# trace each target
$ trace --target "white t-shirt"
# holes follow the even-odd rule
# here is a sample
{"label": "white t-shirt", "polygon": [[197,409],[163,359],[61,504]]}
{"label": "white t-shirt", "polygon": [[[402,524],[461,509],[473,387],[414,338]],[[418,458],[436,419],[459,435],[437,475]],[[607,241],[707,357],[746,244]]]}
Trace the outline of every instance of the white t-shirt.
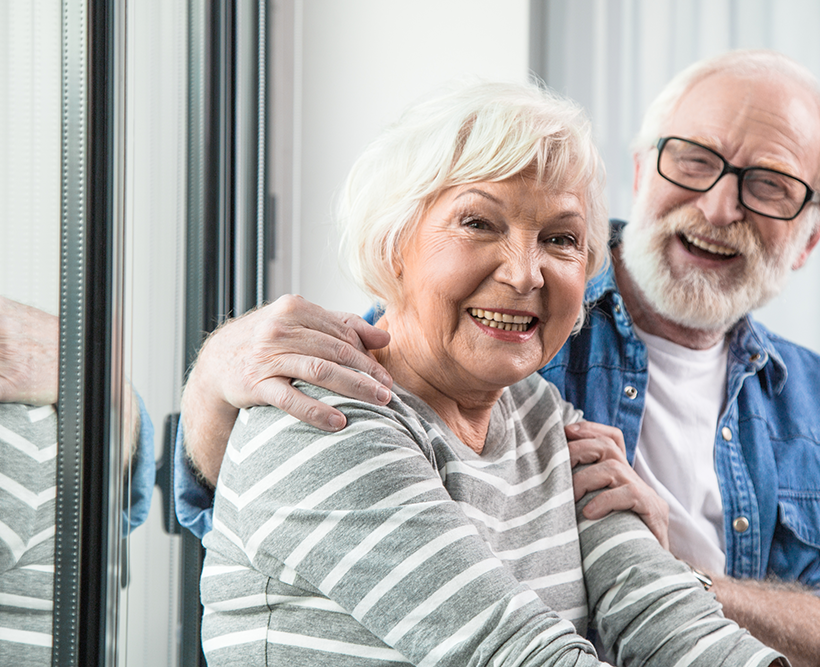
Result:
{"label": "white t-shirt", "polygon": [[635,470],[670,506],[669,540],[672,553],[691,564],[714,573],[723,573],[725,569],[725,543],[722,501],[714,465],[714,445],[716,428],[724,397],[727,372],[728,344],[726,340],[707,350],[692,350],[635,328],[636,333],[648,348],[649,373],[645,412],[634,461]]}

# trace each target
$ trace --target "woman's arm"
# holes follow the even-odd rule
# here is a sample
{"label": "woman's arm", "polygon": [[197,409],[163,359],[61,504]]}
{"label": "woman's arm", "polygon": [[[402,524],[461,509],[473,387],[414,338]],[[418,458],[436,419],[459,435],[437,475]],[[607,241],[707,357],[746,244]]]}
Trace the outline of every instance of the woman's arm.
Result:
{"label": "woman's arm", "polygon": [[766,647],[733,622],[723,617],[714,595],[707,593],[693,575],[689,567],[664,550],[638,516],[630,512],[615,512],[600,520],[584,519],[583,506],[596,494],[590,494],[579,502],[577,508],[585,577],[591,615],[609,658],[619,664],[698,666],[708,667],[725,666],[763,667],[770,665],[787,664],[777,652]]}
{"label": "woman's arm", "polygon": [[[309,607],[322,608],[322,598],[334,609],[322,615],[314,609],[314,621],[290,630],[280,641],[320,647],[331,625],[333,640],[374,648],[373,644],[392,647],[413,664],[462,665],[599,665],[590,645],[575,633],[572,625],[554,615],[536,594],[518,582],[493,553],[444,488],[425,445],[426,434],[420,424],[389,409],[346,403],[349,428],[332,435],[306,426],[274,410],[252,410],[247,425],[240,422],[230,441],[218,487],[213,531],[205,538],[209,558],[220,559],[237,546],[255,569],[271,578],[274,596],[304,595],[315,601],[292,609],[273,607],[273,627]],[[202,578],[205,606],[230,606],[230,600],[213,601],[219,582]],[[219,645],[206,626],[206,646]]]}

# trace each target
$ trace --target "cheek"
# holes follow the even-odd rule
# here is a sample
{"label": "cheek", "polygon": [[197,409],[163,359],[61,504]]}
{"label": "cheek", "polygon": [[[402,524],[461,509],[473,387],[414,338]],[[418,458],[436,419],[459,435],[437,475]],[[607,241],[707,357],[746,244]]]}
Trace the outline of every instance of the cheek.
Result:
{"label": "cheek", "polygon": [[698,194],[686,190],[667,181],[655,172],[643,192],[643,203],[646,213],[653,217],[662,217],[686,202],[695,200]]}
{"label": "cheek", "polygon": [[412,284],[412,292],[416,294],[416,298],[427,302],[430,307],[439,307],[444,304],[458,303],[470,296],[491,272],[488,268],[490,263],[484,253],[478,252],[468,244],[451,244],[437,252],[429,253],[415,274],[407,277]]}
{"label": "cheek", "polygon": [[573,325],[582,305],[586,284],[585,274],[586,262],[579,261],[566,263],[544,274],[548,311],[555,316],[559,316],[566,319],[571,319]]}

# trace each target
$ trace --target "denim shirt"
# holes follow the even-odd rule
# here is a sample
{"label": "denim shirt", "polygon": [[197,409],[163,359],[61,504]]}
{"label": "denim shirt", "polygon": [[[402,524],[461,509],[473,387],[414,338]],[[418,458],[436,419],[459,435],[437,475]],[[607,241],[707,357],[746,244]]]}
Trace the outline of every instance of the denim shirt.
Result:
{"label": "denim shirt", "polygon": [[[820,591],[820,356],[772,334],[747,316],[736,325],[730,335],[726,400],[715,434],[715,462],[724,508],[727,574],[739,578],[765,578],[769,573],[787,581],[797,580]],[[583,411],[586,419],[616,426],[623,430],[629,462],[633,462],[643,416],[648,377],[647,350],[635,333],[610,269],[589,283],[585,296],[589,308],[586,323],[578,334],[570,338],[552,361],[538,372],[558,387],[565,399]],[[197,483],[182,453],[181,421],[176,446],[175,488],[177,517],[182,525],[201,537],[212,528],[212,491]],[[618,244],[623,222],[613,221],[613,243]],[[365,318],[372,322],[379,317],[379,312],[372,309]]]}
{"label": "denim shirt", "polygon": [[[820,591],[820,356],[778,337],[747,315],[730,331],[726,396],[715,434],[715,465],[724,507],[726,574],[739,578],[763,578],[770,574],[789,581],[797,580]],[[589,284],[585,296],[589,313],[583,329],[569,340],[549,364],[538,372],[558,387],[565,399],[583,411],[586,419],[617,426],[623,431],[629,463],[633,463],[645,406],[648,372],[646,347],[635,333],[610,269]],[[613,221],[613,241],[618,244],[623,223]]]}

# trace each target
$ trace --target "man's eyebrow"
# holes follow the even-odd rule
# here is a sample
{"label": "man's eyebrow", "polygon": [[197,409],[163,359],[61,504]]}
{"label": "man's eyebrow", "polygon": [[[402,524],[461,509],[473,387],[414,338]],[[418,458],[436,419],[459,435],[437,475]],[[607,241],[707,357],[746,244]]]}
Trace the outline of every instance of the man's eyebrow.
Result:
{"label": "man's eyebrow", "polygon": [[496,197],[489,193],[481,189],[477,188],[470,188],[465,190],[458,194],[455,198],[456,200],[466,195],[471,194],[476,194],[490,200],[499,205],[503,205],[503,202]]}
{"label": "man's eyebrow", "polygon": [[755,166],[775,170],[800,179],[801,177],[795,174],[795,170],[792,165],[789,164],[776,159],[762,158]]}
{"label": "man's eyebrow", "polygon": [[[793,165],[776,159],[765,157],[748,166],[764,168],[775,170],[797,178],[802,178],[795,174],[795,170]],[[718,140],[707,136],[696,136],[689,139],[710,148],[723,156],[723,148]]]}

